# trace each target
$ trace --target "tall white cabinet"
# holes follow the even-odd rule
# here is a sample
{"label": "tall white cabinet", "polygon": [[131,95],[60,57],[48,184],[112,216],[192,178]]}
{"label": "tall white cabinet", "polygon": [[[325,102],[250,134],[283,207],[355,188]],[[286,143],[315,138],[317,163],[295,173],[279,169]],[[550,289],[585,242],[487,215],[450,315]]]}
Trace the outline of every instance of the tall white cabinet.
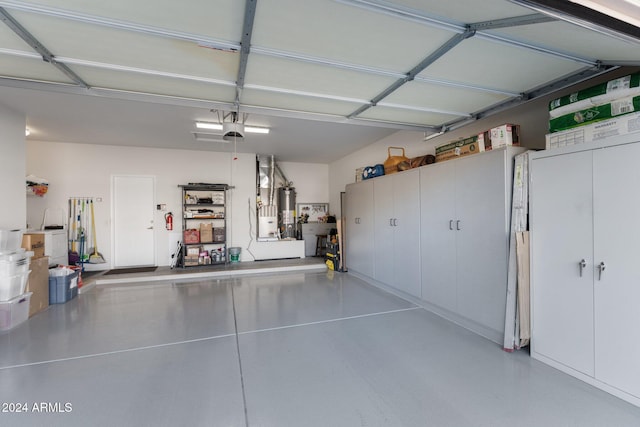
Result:
{"label": "tall white cabinet", "polygon": [[374,277],[374,222],[373,181],[369,180],[354,184],[348,185],[346,188],[345,201],[346,203],[344,215],[346,216],[345,249],[348,270],[349,269],[372,278]]}
{"label": "tall white cabinet", "polygon": [[[348,185],[346,191],[347,216],[346,239],[347,267],[349,271],[361,274],[424,301],[427,307],[497,342],[503,341],[508,262],[510,213],[513,157],[526,149],[507,147],[475,155],[419,168]],[[373,214],[373,228],[369,225]]]}
{"label": "tall white cabinet", "polygon": [[372,180],[374,184],[374,279],[416,297],[421,296],[420,277],[420,207],[419,170],[411,170],[382,177]]}
{"label": "tall white cabinet", "polygon": [[524,149],[509,147],[504,149],[492,151],[425,167],[420,169],[421,206],[422,298],[427,302],[467,321],[467,326],[495,340],[499,340],[504,328],[508,263],[512,171],[513,157]]}
{"label": "tall white cabinet", "polygon": [[530,161],[531,197],[530,201],[532,316],[531,355],[535,358],[602,388],[635,404],[640,405],[640,271],[638,267],[638,243],[640,239],[640,197],[637,189],[640,182],[640,144],[628,136],[598,144],[588,144],[534,154]]}

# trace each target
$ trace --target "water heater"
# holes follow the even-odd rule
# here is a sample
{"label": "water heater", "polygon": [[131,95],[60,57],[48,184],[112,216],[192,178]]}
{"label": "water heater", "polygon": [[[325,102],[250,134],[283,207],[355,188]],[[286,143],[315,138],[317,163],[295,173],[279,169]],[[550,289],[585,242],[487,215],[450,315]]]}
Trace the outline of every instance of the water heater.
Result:
{"label": "water heater", "polygon": [[296,239],[296,212],[295,214],[296,197],[295,188],[287,186],[278,188],[278,225],[280,230],[281,238],[289,238]]}

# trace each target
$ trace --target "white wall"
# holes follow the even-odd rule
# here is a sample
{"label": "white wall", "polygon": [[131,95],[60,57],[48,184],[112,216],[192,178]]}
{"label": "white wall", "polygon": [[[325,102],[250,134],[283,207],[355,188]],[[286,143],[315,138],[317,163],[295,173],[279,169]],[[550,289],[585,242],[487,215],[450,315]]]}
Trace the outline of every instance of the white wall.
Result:
{"label": "white wall", "polygon": [[[250,230],[255,234],[255,210],[251,213],[251,224],[249,206],[255,209],[255,154],[238,154],[238,159],[233,161],[230,153],[198,152],[187,150],[177,150],[29,141],[27,145],[27,169],[30,173],[49,180],[49,192],[42,198],[30,197],[27,204],[27,222],[34,228],[40,227],[45,208],[62,210],[66,219],[68,199],[72,197],[87,197],[102,198],[102,203],[95,203],[95,210],[98,247],[109,263],[112,259],[111,214],[111,177],[118,174],[156,176],[156,204],[167,204],[167,210],[174,213],[174,233],[166,231],[164,225],[164,212],[156,211],[155,222],[156,256],[158,265],[169,265],[176,237],[181,229],[181,191],[178,185],[192,182],[227,183],[235,188],[229,192],[229,246],[247,247],[251,239]],[[327,167],[312,168],[294,163],[289,163],[282,166],[288,178],[296,183],[298,194],[303,195],[309,190],[315,198],[320,194],[328,194]],[[106,269],[111,265],[87,265],[87,269]],[[248,251],[243,251],[241,261],[252,260]]]}
{"label": "white wall", "polygon": [[[405,155],[410,158],[428,153],[428,144],[423,141],[424,136],[422,132],[400,131],[391,135],[376,142],[371,145],[338,160],[329,165],[329,177],[330,205],[333,211],[336,215],[341,216],[340,207],[340,192],[344,191],[347,184],[355,182],[355,172],[357,168],[379,164],[383,164],[388,156],[388,147],[403,147],[405,150]],[[391,150],[391,155],[398,155],[402,152],[398,150]]]}
{"label": "white wall", "polygon": [[26,229],[26,189],[25,178],[26,174],[25,157],[25,132],[26,120],[25,115],[12,110],[0,103],[0,201],[0,229]]}
{"label": "white wall", "polygon": [[280,162],[279,166],[282,171],[289,180],[293,181],[293,185],[296,190],[296,203],[329,203],[329,190],[328,186],[329,174],[329,168],[327,164],[300,163],[286,162]]}

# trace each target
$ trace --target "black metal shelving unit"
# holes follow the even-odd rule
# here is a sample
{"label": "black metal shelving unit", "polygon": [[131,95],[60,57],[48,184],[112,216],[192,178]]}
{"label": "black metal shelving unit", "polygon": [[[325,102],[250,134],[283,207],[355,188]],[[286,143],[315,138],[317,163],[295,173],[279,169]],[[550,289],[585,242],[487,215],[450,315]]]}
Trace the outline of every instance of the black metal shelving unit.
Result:
{"label": "black metal shelving unit", "polygon": [[[188,184],[179,186],[182,190],[182,249],[181,264],[182,268],[216,265],[228,263],[227,232],[227,191],[230,187],[226,184]],[[211,238],[207,237],[202,225],[211,226]],[[194,240],[197,234],[197,241]]]}

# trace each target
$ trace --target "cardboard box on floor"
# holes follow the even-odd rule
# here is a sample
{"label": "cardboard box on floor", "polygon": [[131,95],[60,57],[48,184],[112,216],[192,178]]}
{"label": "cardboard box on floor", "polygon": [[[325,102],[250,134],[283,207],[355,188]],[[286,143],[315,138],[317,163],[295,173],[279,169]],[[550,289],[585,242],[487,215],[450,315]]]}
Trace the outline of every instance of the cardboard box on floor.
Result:
{"label": "cardboard box on floor", "polygon": [[48,269],[49,257],[40,257],[42,258],[31,259],[29,268],[31,272],[28,279],[26,290],[28,292],[32,292],[29,309],[29,317],[45,309],[49,306],[49,271]]}

